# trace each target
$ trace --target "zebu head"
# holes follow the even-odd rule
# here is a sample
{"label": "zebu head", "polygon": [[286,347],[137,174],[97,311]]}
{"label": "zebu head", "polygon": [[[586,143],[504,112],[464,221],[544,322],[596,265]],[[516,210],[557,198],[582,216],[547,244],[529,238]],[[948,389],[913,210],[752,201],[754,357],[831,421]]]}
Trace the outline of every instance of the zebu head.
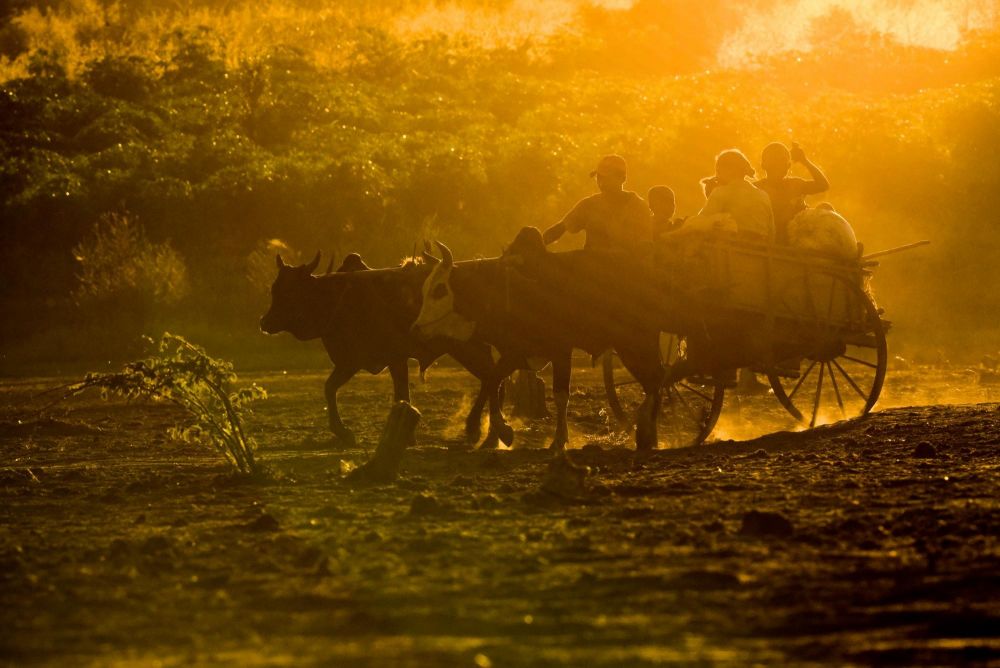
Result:
{"label": "zebu head", "polygon": [[449,338],[460,341],[467,341],[471,338],[475,328],[475,323],[465,318],[455,311],[455,297],[451,282],[454,260],[450,248],[439,242],[435,242],[442,255],[442,261],[436,263],[422,286],[422,303],[420,312],[413,326],[413,331],[419,336],[426,339],[440,337]]}
{"label": "zebu head", "polygon": [[311,302],[309,298],[309,290],[310,282],[316,280],[312,275],[320,262],[320,252],[315,257],[310,263],[299,266],[289,266],[282,260],[280,253],[276,257],[278,274],[271,288],[271,306],[260,321],[261,331],[267,334],[275,334],[286,331],[302,341],[321,336],[315,323],[318,319],[311,312]]}

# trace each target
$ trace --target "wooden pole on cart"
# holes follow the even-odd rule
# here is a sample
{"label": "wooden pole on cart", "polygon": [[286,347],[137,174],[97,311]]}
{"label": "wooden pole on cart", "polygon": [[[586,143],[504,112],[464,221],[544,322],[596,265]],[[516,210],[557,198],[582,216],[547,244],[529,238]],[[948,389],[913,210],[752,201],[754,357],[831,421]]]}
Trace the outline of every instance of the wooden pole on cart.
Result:
{"label": "wooden pole on cart", "polygon": [[866,262],[875,258],[908,250],[930,244],[930,240],[923,240],[915,242],[862,256],[861,261]]}

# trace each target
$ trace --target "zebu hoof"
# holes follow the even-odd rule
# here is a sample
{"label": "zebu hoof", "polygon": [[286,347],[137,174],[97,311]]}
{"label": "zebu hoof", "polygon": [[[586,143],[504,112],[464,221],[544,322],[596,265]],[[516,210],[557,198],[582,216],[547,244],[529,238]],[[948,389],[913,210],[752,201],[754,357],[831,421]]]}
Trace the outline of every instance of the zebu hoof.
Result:
{"label": "zebu hoof", "polygon": [[499,437],[495,434],[492,433],[487,435],[486,439],[479,445],[478,450],[495,450],[499,448]]}
{"label": "zebu hoof", "polygon": [[497,434],[499,438],[506,446],[510,446],[514,441],[514,431],[512,427],[506,423],[497,428]]}
{"label": "zebu hoof", "polygon": [[548,449],[553,452],[564,452],[568,443],[568,438],[562,437],[556,437],[550,444]]}
{"label": "zebu hoof", "polygon": [[651,452],[657,449],[657,444],[656,440],[644,439],[641,440],[637,438],[636,441],[636,448],[637,452]]}
{"label": "zebu hoof", "polygon": [[637,428],[635,434],[636,450],[652,450],[656,449],[658,443],[656,433],[650,430]]}

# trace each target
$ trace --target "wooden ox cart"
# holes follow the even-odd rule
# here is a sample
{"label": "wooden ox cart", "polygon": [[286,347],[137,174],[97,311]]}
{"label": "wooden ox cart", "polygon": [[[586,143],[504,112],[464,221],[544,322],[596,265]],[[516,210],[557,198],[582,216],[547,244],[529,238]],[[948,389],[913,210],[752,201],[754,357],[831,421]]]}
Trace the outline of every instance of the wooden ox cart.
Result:
{"label": "wooden ox cart", "polygon": [[[725,389],[734,385],[736,368],[749,367],[767,376],[775,397],[791,415],[809,425],[866,414],[876,404],[883,385],[887,363],[886,332],[889,327],[870,292],[871,269],[877,264],[860,255],[849,261],[835,260],[799,249],[758,244],[722,237],[688,242],[662,252],[655,262],[654,276],[663,295],[665,331],[661,338],[661,355],[671,370],[664,386],[661,433],[673,446],[699,444],[709,436],[721,412]],[[612,413],[625,423],[640,393],[611,353],[603,358],[604,381]]]}

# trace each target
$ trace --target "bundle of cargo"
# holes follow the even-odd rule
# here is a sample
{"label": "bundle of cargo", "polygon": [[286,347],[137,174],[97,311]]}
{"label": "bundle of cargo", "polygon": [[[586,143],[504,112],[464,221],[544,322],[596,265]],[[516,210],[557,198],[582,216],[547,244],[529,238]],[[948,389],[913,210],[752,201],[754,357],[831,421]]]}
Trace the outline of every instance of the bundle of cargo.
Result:
{"label": "bundle of cargo", "polygon": [[790,221],[788,229],[789,244],[794,247],[815,252],[834,259],[849,260],[857,258],[859,254],[858,243],[853,229],[848,221],[830,207],[821,205],[820,207],[803,210]]}

